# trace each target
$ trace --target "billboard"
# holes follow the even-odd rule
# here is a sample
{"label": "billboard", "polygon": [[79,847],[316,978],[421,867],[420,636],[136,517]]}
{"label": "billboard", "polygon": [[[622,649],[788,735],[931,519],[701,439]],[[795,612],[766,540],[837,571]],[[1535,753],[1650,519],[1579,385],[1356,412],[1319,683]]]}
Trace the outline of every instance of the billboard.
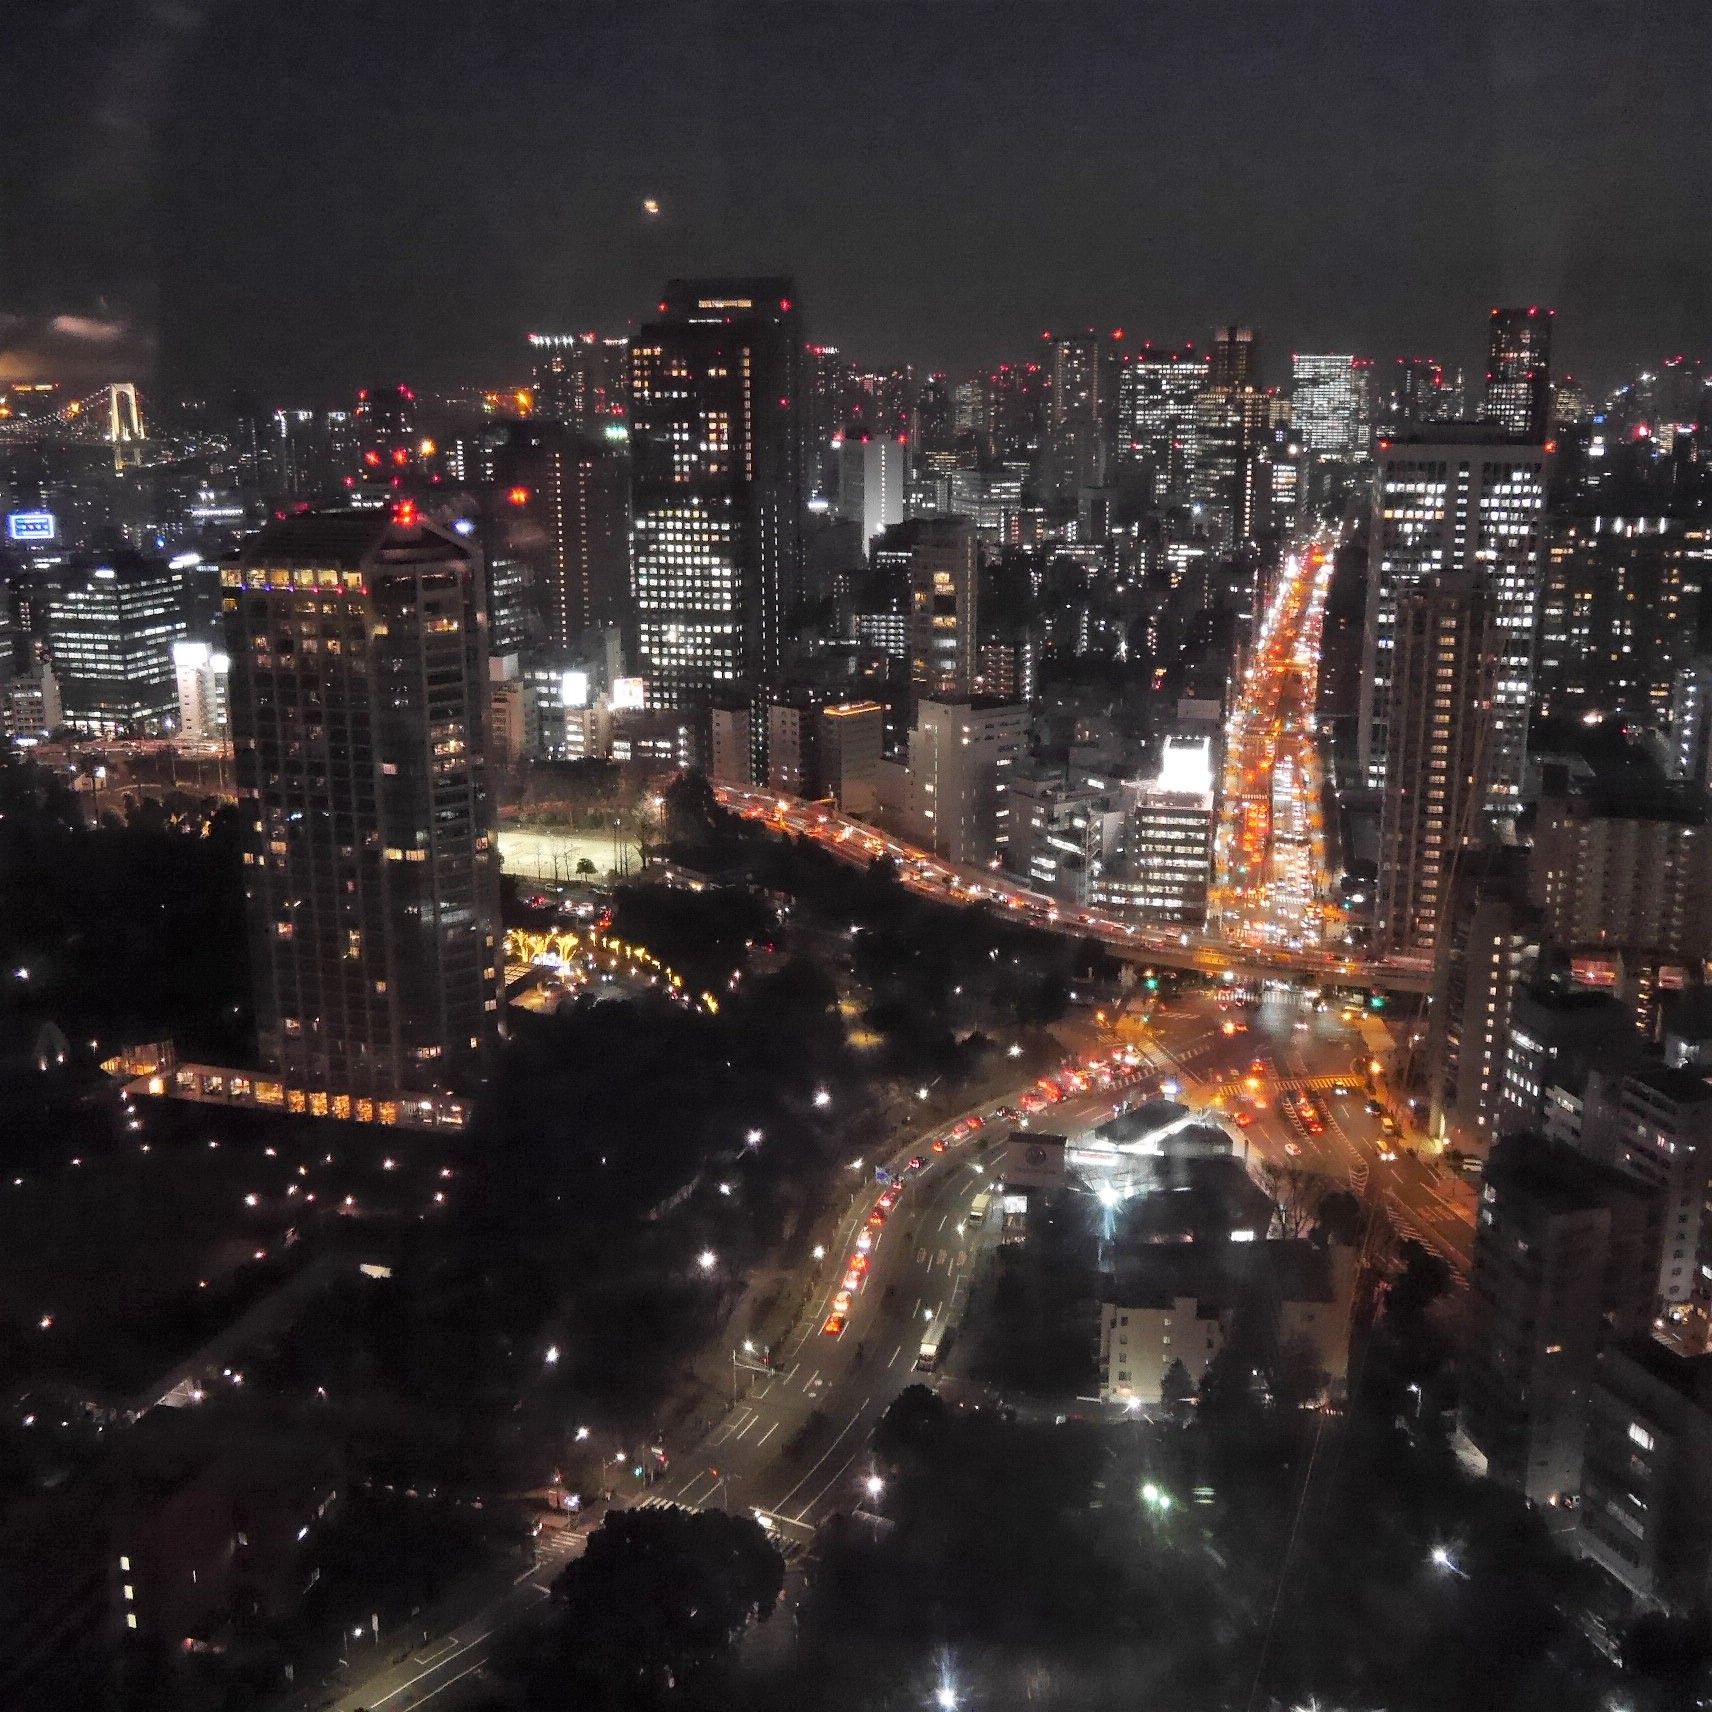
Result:
{"label": "billboard", "polygon": [[21,511],[9,513],[6,520],[6,533],[11,542],[25,544],[53,543],[57,536],[57,520],[50,511]]}

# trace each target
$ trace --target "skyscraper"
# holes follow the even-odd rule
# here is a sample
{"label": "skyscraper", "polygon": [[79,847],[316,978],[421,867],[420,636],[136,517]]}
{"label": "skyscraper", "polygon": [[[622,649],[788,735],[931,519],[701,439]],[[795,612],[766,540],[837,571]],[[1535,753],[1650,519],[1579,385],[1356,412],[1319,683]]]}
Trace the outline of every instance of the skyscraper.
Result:
{"label": "skyscraper", "polygon": [[1357,452],[1358,399],[1356,357],[1297,353],[1292,355],[1291,416],[1309,453],[1316,458],[1349,458]]}
{"label": "skyscraper", "polygon": [[1460,377],[1449,377],[1442,364],[1429,357],[1408,356],[1398,358],[1389,416],[1392,431],[1400,433],[1423,429],[1431,424],[1456,420],[1462,416],[1463,402]]}
{"label": "skyscraper", "polygon": [[1712,525],[1699,503],[1625,505],[1617,498],[1558,512],[1552,517],[1540,608],[1535,703],[1543,715],[1578,716],[1592,712],[1626,712],[1658,727],[1669,718],[1674,678],[1700,647],[1712,609]]}
{"label": "skyscraper", "polygon": [[1050,451],[1048,478],[1053,490],[1071,496],[1083,487],[1099,485],[1103,481],[1109,452],[1110,430],[1115,418],[1113,388],[1115,369],[1112,341],[1091,330],[1084,333],[1056,337],[1051,340]]}
{"label": "skyscraper", "polygon": [[446,1089],[466,1082],[499,1031],[498,868],[485,775],[487,656],[481,582],[473,549],[420,519],[408,501],[390,509],[302,515],[265,526],[222,573],[231,660],[231,715],[240,802],[249,833],[244,869],[261,1053],[281,1076],[289,1109],[373,1122],[433,1122]]}
{"label": "skyscraper", "polygon": [[800,573],[803,439],[799,421],[803,396],[800,316],[789,278],[671,280],[659,305],[659,318],[641,329],[631,347],[633,487],[632,584],[637,640],[637,665],[651,707],[676,709],[704,704],[716,692],[745,691],[776,682],[782,671],[786,623],[795,604]]}
{"label": "skyscraper", "polygon": [[903,520],[908,454],[905,444],[890,436],[861,434],[846,435],[838,446],[837,514],[858,527],[864,550],[885,530]]}
{"label": "skyscraper", "polygon": [[562,423],[583,433],[599,436],[612,424],[622,424],[627,414],[628,362],[629,337],[588,331],[576,334],[528,334],[528,342],[534,363],[533,377],[534,415]]}
{"label": "skyscraper", "polygon": [[171,647],[186,635],[184,587],[180,575],[166,563],[126,552],[93,570],[82,585],[68,588],[47,608],[46,641],[61,695],[63,719],[73,730],[95,736],[122,737],[156,734],[167,728],[177,711],[177,688]]}
{"label": "skyscraper", "polygon": [[1380,956],[1430,960],[1438,953],[1461,850],[1479,840],[1481,791],[1492,732],[1492,689],[1496,666],[1494,616],[1487,588],[1476,572],[1433,574],[1401,590],[1397,597],[1378,854],[1378,878],[1373,945]]}
{"label": "skyscraper", "polygon": [[1536,444],[1544,443],[1550,431],[1552,400],[1551,371],[1551,335],[1554,310],[1531,306],[1524,308],[1495,308],[1490,312],[1488,353],[1482,416],[1511,436]]}
{"label": "skyscraper", "polygon": [[974,528],[967,518],[923,519],[910,526],[914,532],[909,565],[910,588],[909,609],[911,703],[927,698],[945,699],[970,695],[973,689],[978,657],[978,555]]}
{"label": "skyscraper", "polygon": [[1209,367],[1208,386],[1224,388],[1258,387],[1260,383],[1257,345],[1254,331],[1250,327],[1231,325],[1215,329],[1208,353]]}
{"label": "skyscraper", "polygon": [[1434,574],[1480,571],[1491,603],[1497,661],[1493,689],[1493,729],[1485,750],[1483,793],[1488,814],[1512,817],[1520,804],[1533,667],[1535,622],[1543,564],[1544,448],[1515,442],[1489,427],[1445,425],[1428,436],[1380,442],[1374,478],[1374,517],[1370,540],[1357,758],[1361,778],[1374,790],[1385,784],[1398,604],[1402,591]]}
{"label": "skyscraper", "polygon": [[1181,350],[1145,347],[1129,353],[1119,380],[1117,445],[1119,456],[1144,460],[1151,468],[1153,498],[1186,497],[1189,472],[1194,463],[1197,398],[1207,383],[1208,363],[1190,347]]}
{"label": "skyscraper", "polygon": [[623,442],[578,431],[559,421],[517,424],[496,460],[502,511],[521,511],[532,521],[536,535],[537,583],[548,644],[560,652],[574,648],[592,630],[621,625],[629,614],[631,461]]}

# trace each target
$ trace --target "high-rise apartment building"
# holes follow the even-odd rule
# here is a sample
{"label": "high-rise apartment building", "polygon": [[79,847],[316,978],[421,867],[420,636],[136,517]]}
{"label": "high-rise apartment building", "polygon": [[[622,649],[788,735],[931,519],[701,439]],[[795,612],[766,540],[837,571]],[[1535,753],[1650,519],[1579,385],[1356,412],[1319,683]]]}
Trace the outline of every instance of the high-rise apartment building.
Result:
{"label": "high-rise apartment building", "polygon": [[1671,750],[1671,771],[1675,777],[1704,789],[1712,789],[1712,653],[1696,651],[1678,666],[1672,681],[1668,727]]}
{"label": "high-rise apartment building", "polygon": [[705,704],[714,694],[771,685],[781,676],[787,625],[799,591],[803,499],[802,346],[794,285],[786,278],[671,280],[660,302],[658,319],[641,328],[631,346],[633,492],[632,579],[638,671],[652,708],[681,708]]}
{"label": "high-rise apartment building", "polygon": [[1551,364],[1551,335],[1555,311],[1535,306],[1524,308],[1494,308],[1490,313],[1488,354],[1483,401],[1483,418],[1510,436],[1536,445],[1544,443],[1550,431],[1552,403]]}
{"label": "high-rise apartment building", "polygon": [[910,525],[913,536],[909,565],[909,624],[911,700],[955,698],[973,693],[979,658],[978,586],[979,562],[975,531],[968,518],[922,519]]}
{"label": "high-rise apartment building", "polygon": [[1481,789],[1486,813],[1496,819],[1512,818],[1520,806],[1534,659],[1535,627],[1544,554],[1544,454],[1540,447],[1512,443],[1489,428],[1443,428],[1428,438],[1381,441],[1376,458],[1373,523],[1370,536],[1357,755],[1360,778],[1371,789],[1383,787],[1394,686],[1399,594],[1434,574],[1480,572],[1490,603],[1497,660],[1492,689],[1492,729],[1483,752]]}
{"label": "high-rise apartment building", "polygon": [[1383,956],[1430,960],[1436,955],[1462,850],[1481,841],[1481,793],[1492,738],[1496,643],[1493,600],[1475,572],[1437,574],[1402,590],[1397,598],[1379,839],[1373,948]]}
{"label": "high-rise apartment building", "polygon": [[1712,526],[1697,506],[1674,513],[1663,508],[1621,513],[1562,513],[1552,517],[1541,598],[1534,699],[1537,710],[1550,717],[1623,712],[1657,728],[1669,720],[1675,678],[1701,645],[1703,624],[1712,613]]}
{"label": "high-rise apartment building", "polygon": [[1291,401],[1292,419],[1309,453],[1316,458],[1346,459],[1357,455],[1360,408],[1357,360],[1354,356],[1295,353],[1292,357]]}
{"label": "high-rise apartment building", "polygon": [[1544,933],[1555,948],[1584,962],[1583,975],[1618,990],[1645,1015],[1652,1013],[1661,983],[1679,985],[1712,951],[1712,833],[1705,794],[1691,787],[1661,788],[1646,783],[1597,782],[1572,792],[1560,767],[1545,768],[1529,854],[1529,895],[1542,912]]}
{"label": "high-rise apartment building", "polygon": [[49,605],[46,616],[46,644],[59,687],[63,722],[74,731],[92,736],[125,737],[159,734],[174,721],[177,711],[177,684],[171,648],[186,635],[184,586],[180,574],[163,561],[126,554],[94,569],[83,584],[66,587]]}
{"label": "high-rise apartment building", "polygon": [[1505,1138],[1495,1149],[1484,1173],[1471,1284],[1469,1348],[1463,1367],[1462,1432],[1484,1459],[1488,1474],[1538,1504],[1559,1503],[1579,1490],[1589,1391],[1599,1353],[1607,1341],[1640,1334],[1647,1324],[1651,1302],[1653,1233],[1645,1193],[1633,1180],[1558,1143],[1525,1134]]}
{"label": "high-rise apartment building", "polygon": [[466,1084],[500,1030],[498,866],[485,773],[488,664],[480,571],[472,547],[423,521],[406,502],[392,509],[302,515],[265,526],[222,573],[230,655],[233,741],[247,841],[245,876],[259,1040],[291,1109],[364,1121],[434,1123],[448,1088]]}

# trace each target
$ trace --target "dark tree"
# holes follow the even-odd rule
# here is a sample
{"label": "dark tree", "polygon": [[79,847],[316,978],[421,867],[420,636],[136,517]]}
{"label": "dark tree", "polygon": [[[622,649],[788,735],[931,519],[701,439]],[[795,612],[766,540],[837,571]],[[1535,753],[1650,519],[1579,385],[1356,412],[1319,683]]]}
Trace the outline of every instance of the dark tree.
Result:
{"label": "dark tree", "polygon": [[875,1427],[873,1443],[876,1455],[884,1461],[896,1465],[929,1452],[939,1441],[947,1430],[949,1415],[945,1405],[938,1395],[926,1386],[915,1384],[906,1388],[890,1406]]}
{"label": "dark tree", "polygon": [[567,1565],[553,1588],[563,1612],[563,1636],[572,1673],[614,1703],[637,1702],[685,1685],[732,1662],[748,1626],[771,1615],[783,1587],[784,1561],[759,1524],[749,1517],[674,1508],[612,1511],[590,1538],[585,1554]]}

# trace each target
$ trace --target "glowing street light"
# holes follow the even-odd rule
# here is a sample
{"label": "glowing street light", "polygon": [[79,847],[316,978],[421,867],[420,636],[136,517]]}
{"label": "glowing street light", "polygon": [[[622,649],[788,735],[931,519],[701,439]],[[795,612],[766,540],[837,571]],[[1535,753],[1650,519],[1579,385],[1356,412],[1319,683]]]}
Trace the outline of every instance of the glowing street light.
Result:
{"label": "glowing street light", "polygon": [[872,1474],[864,1481],[865,1489],[869,1498],[877,1501],[882,1495],[884,1491],[884,1481],[878,1474]]}
{"label": "glowing street light", "polygon": [[830,1106],[832,1099],[830,1091],[823,1087],[815,1090],[812,1103],[816,1108],[824,1109]]}
{"label": "glowing street light", "polygon": [[717,1255],[710,1249],[704,1249],[697,1257],[697,1265],[703,1273],[711,1273],[717,1265]]}
{"label": "glowing street light", "polygon": [[544,1355],[544,1362],[549,1367],[556,1366],[560,1358],[559,1347],[555,1344],[549,1346]]}
{"label": "glowing street light", "polygon": [[574,1436],[575,1442],[581,1443],[587,1441],[590,1435],[590,1429],[585,1425],[580,1425],[576,1428]]}

